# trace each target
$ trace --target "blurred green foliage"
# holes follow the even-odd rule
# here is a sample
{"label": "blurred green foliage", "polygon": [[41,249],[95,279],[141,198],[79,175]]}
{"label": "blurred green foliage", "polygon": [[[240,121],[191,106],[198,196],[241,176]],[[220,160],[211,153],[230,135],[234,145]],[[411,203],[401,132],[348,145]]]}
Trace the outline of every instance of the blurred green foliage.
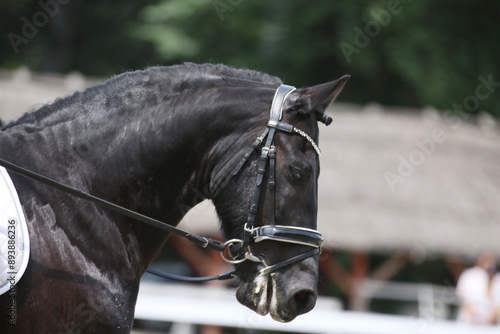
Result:
{"label": "blurred green foliage", "polygon": [[[89,75],[105,76],[157,64],[167,65],[186,61],[222,63],[264,71],[281,77],[286,83],[302,86],[333,80],[346,72],[353,77],[341,96],[341,100],[359,103],[374,101],[385,104],[416,106],[432,105],[442,110],[452,109],[461,104],[466,112],[474,114],[484,109],[500,118],[500,2],[496,0],[362,0],[356,1],[306,0],[146,0],[142,1],[52,0],[0,0],[0,30],[2,37],[0,52],[0,67],[9,68],[26,65],[34,70],[62,72],[79,71]],[[22,34],[26,21],[36,25],[37,33],[30,39]],[[49,3],[59,9],[48,14],[45,25],[41,14]],[[476,88],[483,83],[479,78],[490,81],[489,87]],[[22,43],[14,35],[25,39]]]}

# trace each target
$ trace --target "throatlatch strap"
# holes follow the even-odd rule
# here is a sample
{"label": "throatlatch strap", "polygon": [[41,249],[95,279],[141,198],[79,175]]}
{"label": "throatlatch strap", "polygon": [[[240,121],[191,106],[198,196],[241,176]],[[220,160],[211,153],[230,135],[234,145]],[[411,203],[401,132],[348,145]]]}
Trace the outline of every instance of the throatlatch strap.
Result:
{"label": "throatlatch strap", "polygon": [[258,205],[260,197],[262,190],[262,184],[264,177],[268,157],[268,153],[263,147],[261,155],[258,168],[258,172],[256,182],[256,187],[253,198],[249,213],[245,227],[243,235],[243,245],[242,249],[246,249],[246,246],[249,244],[251,235],[252,234],[247,231],[252,229],[254,224],[256,214],[257,214]]}
{"label": "throatlatch strap", "polygon": [[260,146],[267,135],[269,131],[269,127],[266,127],[265,131],[256,139],[249,150],[245,154],[238,164],[233,170],[230,175],[226,178],[220,186],[216,186],[215,190],[212,193],[210,197],[213,199],[217,197],[226,187],[233,178],[233,177],[237,175],[248,160],[252,153]]}

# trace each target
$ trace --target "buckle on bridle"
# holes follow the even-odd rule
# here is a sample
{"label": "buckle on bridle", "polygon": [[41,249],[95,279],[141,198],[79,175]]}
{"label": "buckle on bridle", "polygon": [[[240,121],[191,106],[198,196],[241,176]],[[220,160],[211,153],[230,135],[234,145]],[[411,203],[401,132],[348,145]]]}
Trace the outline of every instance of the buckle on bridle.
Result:
{"label": "buckle on bridle", "polygon": [[[240,239],[230,239],[224,243],[225,249],[225,250],[220,253],[223,260],[228,263],[233,264],[238,264],[243,262],[247,260],[246,257],[240,258],[242,259],[237,259],[233,253],[234,252],[230,249],[237,246],[234,246],[238,244],[244,245],[244,241]],[[228,256],[231,258],[228,258],[224,255],[226,250],[227,250]],[[240,246],[238,250],[240,250],[242,246]]]}
{"label": "buckle on bridle", "polygon": [[[230,258],[227,258],[224,254],[224,252],[221,252],[221,256],[224,261],[231,264],[238,264],[243,262],[247,260],[249,260],[253,262],[262,262],[262,259],[254,255],[251,251],[250,246],[247,246],[248,250],[247,250],[242,258],[238,259],[236,257],[231,250],[232,246],[239,244],[244,245],[244,241],[240,239],[233,239],[226,241],[224,244],[225,248],[227,251]],[[241,250],[241,248],[237,250]]]}
{"label": "buckle on bridle", "polygon": [[276,127],[278,123],[277,121],[273,120],[269,120],[267,126],[272,127]]}
{"label": "buckle on bridle", "polygon": [[269,156],[269,154],[270,148],[266,146],[264,147],[262,147],[262,156],[265,157]]}
{"label": "buckle on bridle", "polygon": [[248,227],[248,223],[249,222],[245,223],[244,228],[244,233],[246,232],[251,236],[253,236],[255,230],[259,228],[251,227],[253,228],[250,228]]}

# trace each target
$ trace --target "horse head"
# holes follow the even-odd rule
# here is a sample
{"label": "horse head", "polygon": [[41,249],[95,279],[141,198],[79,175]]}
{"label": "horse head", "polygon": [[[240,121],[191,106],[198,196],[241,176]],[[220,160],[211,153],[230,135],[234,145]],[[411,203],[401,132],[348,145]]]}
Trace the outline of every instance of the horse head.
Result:
{"label": "horse head", "polygon": [[[317,231],[317,193],[319,171],[318,120],[328,125],[333,120],[325,114],[325,110],[341,91],[349,76],[345,75],[335,81],[311,87],[288,91],[281,101],[279,127],[271,120],[267,125],[267,129],[254,144],[254,148],[267,140],[274,156],[263,164],[263,157],[269,152],[248,155],[244,165],[213,199],[227,237],[237,241],[230,244],[239,277],[242,283],[237,292],[238,301],[261,315],[270,313],[274,320],[289,322],[299,315],[308,312],[314,307],[317,295],[318,259],[322,239]],[[276,132],[270,141],[268,130],[273,131],[273,126]],[[260,182],[262,189],[258,189],[260,168],[262,174]],[[261,112],[267,115],[269,108]],[[248,234],[247,240],[240,236]]]}

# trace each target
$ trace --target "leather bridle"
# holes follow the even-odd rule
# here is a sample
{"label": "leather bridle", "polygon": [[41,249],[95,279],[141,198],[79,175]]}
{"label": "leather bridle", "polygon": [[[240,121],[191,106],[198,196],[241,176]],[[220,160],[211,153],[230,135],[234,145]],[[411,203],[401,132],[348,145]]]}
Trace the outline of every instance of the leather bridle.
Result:
{"label": "leather bridle", "polygon": [[[276,130],[291,134],[297,134],[305,138],[312,146],[319,157],[322,153],[314,140],[306,133],[290,124],[282,121],[283,105],[290,93],[294,91],[295,87],[281,84],[275,93],[270,112],[270,117],[265,130],[255,141],[250,149],[230,175],[216,192],[216,196],[224,189],[232,178],[238,174],[243,166],[255,150],[264,143],[262,147],[258,167],[255,191],[241,239],[232,239],[225,243],[228,249],[229,258],[225,257],[222,251],[221,256],[227,263],[238,264],[248,260],[261,263],[265,266],[255,275],[264,275],[272,272],[320,253],[323,242],[322,235],[316,230],[302,227],[275,225],[275,198],[276,184],[275,180],[276,168],[276,148],[273,144]],[[257,243],[265,240],[286,243],[299,244],[313,249],[286,260],[273,265],[268,265],[264,258],[253,254],[250,246],[250,242]],[[254,227],[260,197],[263,190],[263,181],[269,165],[269,179],[268,183],[270,195],[269,225]]]}
{"label": "leather bridle", "polygon": [[[216,198],[233,178],[239,173],[254,151],[264,143],[261,149],[255,191],[241,239],[233,239],[223,242],[193,234],[161,221],[143,215],[110,202],[26,169],[0,158],[0,165],[13,172],[23,176],[37,181],[77,197],[84,199],[125,216],[175,234],[182,236],[204,248],[210,248],[221,252],[221,255],[226,262],[233,264],[238,264],[248,260],[261,263],[265,266],[252,276],[266,275],[287,266],[301,261],[307,258],[320,254],[323,241],[322,235],[316,230],[302,227],[275,225],[275,191],[276,149],[274,145],[274,137],[277,130],[290,134],[297,134],[305,138],[312,146],[320,157],[321,152],[318,146],[308,134],[288,123],[282,122],[282,114],[284,102],[288,96],[296,88],[285,85],[280,85],[276,92],[271,106],[270,117],[265,130],[256,140],[233,171],[210,197]],[[278,242],[295,244],[310,247],[310,250],[276,264],[268,265],[264,258],[252,253],[251,243],[258,243],[264,240]],[[263,189],[263,182],[267,169],[269,165],[270,215],[269,214],[270,225],[255,227],[254,223],[258,208],[259,199]],[[219,275],[204,277],[185,277],[160,272],[150,268],[147,272],[167,279],[196,282],[212,280],[223,280],[236,277],[236,269]],[[325,115],[320,121],[329,124],[332,119]],[[224,256],[225,251],[229,257]]]}

